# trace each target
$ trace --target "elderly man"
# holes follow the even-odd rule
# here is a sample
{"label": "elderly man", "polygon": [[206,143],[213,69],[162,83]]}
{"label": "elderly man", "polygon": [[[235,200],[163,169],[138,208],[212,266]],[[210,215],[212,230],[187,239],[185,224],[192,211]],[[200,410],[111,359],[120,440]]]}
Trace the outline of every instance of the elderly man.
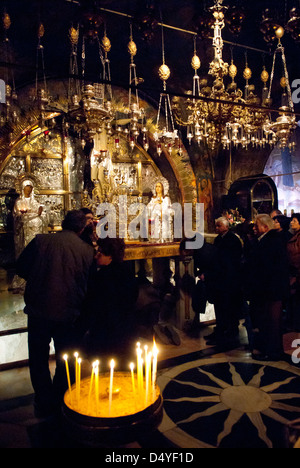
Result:
{"label": "elderly man", "polygon": [[259,214],[256,218],[256,227],[258,234],[258,242],[249,259],[247,266],[247,282],[248,298],[250,301],[250,310],[252,325],[255,330],[253,349],[253,358],[261,360],[276,360],[281,358],[283,350],[282,335],[282,322],[283,302],[287,299],[289,286],[288,277],[288,266],[286,249],[281,236],[274,229],[274,222],[270,216],[266,214]]}
{"label": "elderly man", "polygon": [[239,319],[241,312],[242,301],[241,288],[241,261],[243,249],[241,240],[235,233],[230,230],[229,221],[224,216],[216,220],[215,224],[217,236],[214,243],[216,250],[216,264],[213,281],[213,297],[216,319],[216,328],[213,336],[208,337],[207,344],[231,345],[237,342],[238,334]]}
{"label": "elderly man", "polygon": [[[42,417],[49,415],[59,407],[61,398],[67,387],[66,376],[63,359],[63,353],[78,346],[77,335],[77,322],[80,316],[86,293],[88,281],[94,261],[94,249],[79,238],[86,224],[85,214],[80,211],[75,210],[68,212],[62,224],[63,231],[53,234],[38,234],[26,247],[21,254],[17,262],[17,274],[27,281],[24,295],[25,305],[24,311],[28,316],[28,333],[29,365],[32,384],[35,392],[35,414]],[[51,339],[53,339],[56,355],[56,370],[53,382],[49,370],[49,347]]]}

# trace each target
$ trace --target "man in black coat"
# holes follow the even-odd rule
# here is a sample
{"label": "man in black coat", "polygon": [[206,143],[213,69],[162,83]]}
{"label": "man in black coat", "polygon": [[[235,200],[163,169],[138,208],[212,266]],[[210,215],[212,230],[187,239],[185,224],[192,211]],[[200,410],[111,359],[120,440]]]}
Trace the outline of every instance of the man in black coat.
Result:
{"label": "man in black coat", "polygon": [[[77,322],[81,314],[83,301],[86,295],[87,285],[94,258],[94,249],[79,238],[85,226],[86,222],[85,214],[80,211],[75,210],[68,212],[62,224],[63,231],[53,234],[44,234],[38,235],[29,243],[20,256],[16,265],[17,274],[27,281],[24,295],[25,305],[24,311],[28,316],[28,333],[29,365],[32,384],[35,392],[35,411],[37,416],[46,416],[57,408],[63,395],[67,388],[67,383],[65,366],[62,355],[80,344],[77,340]],[[53,383],[49,369],[49,347],[51,339],[53,339],[56,355],[56,370]]]}
{"label": "man in black coat", "polygon": [[214,304],[216,319],[216,328],[214,334],[206,343],[213,344],[229,345],[237,341],[238,337],[239,318],[241,315],[242,299],[241,290],[241,263],[243,248],[241,240],[235,233],[230,230],[230,226],[227,218],[221,217],[215,223],[217,236],[214,242],[215,252],[215,270],[211,278],[213,294],[211,300]]}
{"label": "man in black coat", "polygon": [[256,228],[258,232],[258,241],[250,256],[246,266],[247,275],[246,278],[246,289],[248,297],[250,301],[250,311],[253,329],[257,331],[254,335],[253,357],[262,360],[276,360],[281,358],[283,350],[282,335],[282,323],[283,303],[288,297],[289,284],[288,281],[288,264],[286,250],[282,237],[274,230],[274,223],[270,216],[266,214],[261,214],[256,217]]}

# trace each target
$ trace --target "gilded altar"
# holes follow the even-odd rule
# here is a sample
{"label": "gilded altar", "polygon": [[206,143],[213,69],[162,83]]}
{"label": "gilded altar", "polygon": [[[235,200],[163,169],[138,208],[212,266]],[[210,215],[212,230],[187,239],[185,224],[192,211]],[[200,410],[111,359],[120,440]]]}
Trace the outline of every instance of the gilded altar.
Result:
{"label": "gilded altar", "polygon": [[124,260],[137,260],[159,258],[164,258],[177,257],[180,255],[179,246],[180,242],[173,242],[162,244],[153,244],[140,242],[136,244],[132,243],[126,243],[125,255]]}

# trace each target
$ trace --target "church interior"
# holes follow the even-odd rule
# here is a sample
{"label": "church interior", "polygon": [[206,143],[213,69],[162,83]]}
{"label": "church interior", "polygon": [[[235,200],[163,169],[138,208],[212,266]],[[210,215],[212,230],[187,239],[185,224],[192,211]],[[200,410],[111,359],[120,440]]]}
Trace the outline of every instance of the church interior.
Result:
{"label": "church interior", "polygon": [[[206,337],[215,331],[216,317],[213,301],[206,300],[200,313],[193,300],[193,292],[197,284],[194,258],[191,252],[183,252],[181,241],[200,232],[206,244],[213,245],[216,238],[215,220],[225,216],[233,231],[241,236],[244,226],[251,227],[257,215],[279,210],[288,218],[300,211],[300,60],[300,8],[296,0],[229,0],[29,0],[25,2],[3,0],[1,4],[0,115],[0,448],[108,448],[179,450],[203,448],[300,448],[300,374],[299,363],[300,327],[285,327],[283,335],[283,354],[280,360],[255,360],[249,347],[248,313],[239,316],[238,342],[221,348]],[[129,265],[140,285],[135,314],[140,329],[136,339],[149,350],[155,342],[158,348],[157,361],[150,362],[150,386],[156,376],[159,398],[145,410],[135,413],[137,419],[111,418],[111,426],[97,426],[88,416],[83,422],[74,410],[64,421],[38,418],[34,413],[32,388],[28,364],[27,317],[24,313],[24,283],[16,274],[16,258],[38,232],[57,237],[66,212],[84,208],[92,213],[98,237],[106,231],[124,239],[126,247],[124,261]],[[29,208],[23,204],[28,184],[36,205],[42,208],[37,225],[32,219],[27,230],[18,222]],[[159,186],[162,193],[160,215],[149,214]],[[90,376],[92,362],[82,361],[81,378]],[[55,350],[51,343],[49,370],[55,372]],[[192,207],[190,223],[182,221],[188,207]],[[146,217],[137,217],[137,208],[146,207]],[[112,397],[111,387],[109,404],[114,405],[122,395]],[[145,391],[148,387],[146,357],[144,373]],[[164,224],[163,209],[170,214]],[[112,348],[111,357],[117,359]]]}

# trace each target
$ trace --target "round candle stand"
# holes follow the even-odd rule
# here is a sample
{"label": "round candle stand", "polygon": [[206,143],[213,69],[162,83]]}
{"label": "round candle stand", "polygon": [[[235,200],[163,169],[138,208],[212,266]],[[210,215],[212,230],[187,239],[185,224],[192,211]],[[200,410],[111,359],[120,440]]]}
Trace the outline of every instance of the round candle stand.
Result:
{"label": "round candle stand", "polygon": [[62,408],[63,424],[65,431],[69,438],[84,447],[107,447],[111,448],[123,446],[131,442],[137,441],[140,436],[144,436],[156,429],[162,421],[163,413],[163,400],[159,388],[155,386],[155,394],[150,396],[147,404],[144,400],[144,396],[134,395],[127,390],[131,384],[131,373],[119,372],[114,373],[115,386],[110,409],[108,401],[108,388],[109,374],[99,374],[100,389],[98,398],[94,396],[92,403],[88,395],[88,390],[91,378],[84,379],[81,384],[80,404],[76,400],[77,396],[75,384],[65,394]]}

